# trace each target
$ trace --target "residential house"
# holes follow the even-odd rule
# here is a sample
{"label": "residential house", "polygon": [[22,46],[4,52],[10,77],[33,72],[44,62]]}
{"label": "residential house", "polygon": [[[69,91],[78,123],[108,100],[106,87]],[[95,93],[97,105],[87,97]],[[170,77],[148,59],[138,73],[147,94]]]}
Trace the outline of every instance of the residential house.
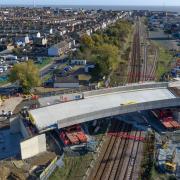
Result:
{"label": "residential house", "polygon": [[87,61],[85,60],[81,60],[75,59],[77,60],[71,60],[71,64],[74,65],[86,65]]}
{"label": "residential house", "polygon": [[59,56],[67,52],[73,47],[74,43],[74,41],[72,40],[68,40],[70,41],[63,41],[50,47],[48,50],[48,55],[51,56]]}
{"label": "residential house", "polygon": [[48,41],[46,37],[44,37],[36,38],[38,37],[34,38],[33,43],[34,44],[38,46],[46,46]]}

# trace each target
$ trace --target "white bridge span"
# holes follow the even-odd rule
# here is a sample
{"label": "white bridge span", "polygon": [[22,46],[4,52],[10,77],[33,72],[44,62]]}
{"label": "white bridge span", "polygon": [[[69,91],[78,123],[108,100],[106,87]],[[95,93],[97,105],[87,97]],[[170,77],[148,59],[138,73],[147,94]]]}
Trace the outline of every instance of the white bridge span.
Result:
{"label": "white bridge span", "polygon": [[84,99],[62,103],[57,104],[44,107],[29,111],[30,117],[33,119],[34,123],[40,132],[41,131],[50,128],[54,128],[56,127],[61,128],[69,126],[75,124],[106,117],[137,111],[141,110],[145,110],[166,107],[171,107],[180,106],[180,99],[170,91],[168,87],[168,83],[148,83],[146,84],[128,85],[128,86],[97,90],[94,91],[84,92]]}

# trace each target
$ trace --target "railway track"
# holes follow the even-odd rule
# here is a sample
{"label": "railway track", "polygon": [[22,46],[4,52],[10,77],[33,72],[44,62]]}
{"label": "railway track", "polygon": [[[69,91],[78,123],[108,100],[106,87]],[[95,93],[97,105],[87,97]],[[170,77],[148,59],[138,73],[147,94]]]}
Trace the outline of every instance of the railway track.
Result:
{"label": "railway track", "polygon": [[133,40],[132,52],[131,57],[131,64],[130,64],[131,66],[128,78],[128,83],[132,83],[139,82],[141,74],[141,68],[140,51],[140,41],[139,32],[140,34],[139,29],[139,23],[136,24],[136,29]]}
{"label": "railway track", "polygon": [[[113,146],[115,146],[115,143],[117,139],[116,137],[111,136],[108,142],[108,144],[103,156],[102,159],[101,159],[95,174],[94,175],[93,179],[101,179],[101,178],[103,175],[105,171],[105,168],[107,168],[107,161],[112,153],[113,149]],[[123,123],[122,122],[118,124],[118,123],[113,124],[113,126],[112,130],[114,131],[118,131],[123,129],[124,127]]]}
{"label": "railway track", "polygon": [[[137,156],[140,142],[139,141],[135,141],[135,140],[131,143],[133,143],[132,147],[131,152],[128,163],[128,169],[127,167],[125,175],[123,179],[124,180],[131,180],[132,178],[132,174],[134,169],[135,163]],[[136,131],[136,136],[139,137],[141,136],[141,131]]]}
{"label": "railway track", "polygon": [[151,80],[155,80],[155,78],[156,67],[157,61],[158,53],[157,49],[154,48],[154,53],[155,51],[153,63],[150,71],[148,76],[147,81]]}
{"label": "railway track", "polygon": [[110,138],[106,149],[99,163],[97,168],[96,168],[94,173],[91,178],[91,179],[96,180],[131,180],[136,169],[134,167],[136,164],[140,143],[141,142],[134,139],[125,138],[118,136],[118,131],[124,132],[127,136],[129,135],[135,137],[141,137],[141,131],[132,128],[132,125],[121,122],[117,125],[113,127],[115,127],[115,132],[117,132],[117,136],[110,136]]}
{"label": "railway track", "polygon": [[[147,60],[149,60],[148,55],[149,47],[146,40],[147,39],[147,35],[145,32],[145,28],[140,21],[139,19],[136,24],[136,27],[134,35],[132,48],[131,57],[131,61],[129,65],[130,66],[129,69],[127,80],[128,83],[134,83],[139,82],[150,81],[155,79],[155,74],[157,59],[157,49],[154,48],[156,47],[152,47],[153,49],[154,55],[153,62]],[[142,54],[142,59],[141,57]]]}

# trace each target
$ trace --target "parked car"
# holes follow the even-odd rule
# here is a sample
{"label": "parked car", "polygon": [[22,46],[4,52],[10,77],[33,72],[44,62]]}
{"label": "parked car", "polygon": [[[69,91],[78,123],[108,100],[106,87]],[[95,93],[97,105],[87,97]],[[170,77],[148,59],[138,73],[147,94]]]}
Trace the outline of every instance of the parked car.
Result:
{"label": "parked car", "polygon": [[3,73],[4,72],[3,68],[0,68],[0,73]]}

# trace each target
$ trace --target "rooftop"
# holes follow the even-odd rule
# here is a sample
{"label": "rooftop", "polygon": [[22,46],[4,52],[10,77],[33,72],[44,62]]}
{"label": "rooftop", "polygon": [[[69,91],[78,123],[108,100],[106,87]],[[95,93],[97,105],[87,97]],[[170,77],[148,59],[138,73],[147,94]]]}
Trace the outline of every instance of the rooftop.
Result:
{"label": "rooftop", "polygon": [[74,78],[73,76],[69,76],[61,77],[56,76],[54,80],[55,83],[79,83],[78,79]]}

